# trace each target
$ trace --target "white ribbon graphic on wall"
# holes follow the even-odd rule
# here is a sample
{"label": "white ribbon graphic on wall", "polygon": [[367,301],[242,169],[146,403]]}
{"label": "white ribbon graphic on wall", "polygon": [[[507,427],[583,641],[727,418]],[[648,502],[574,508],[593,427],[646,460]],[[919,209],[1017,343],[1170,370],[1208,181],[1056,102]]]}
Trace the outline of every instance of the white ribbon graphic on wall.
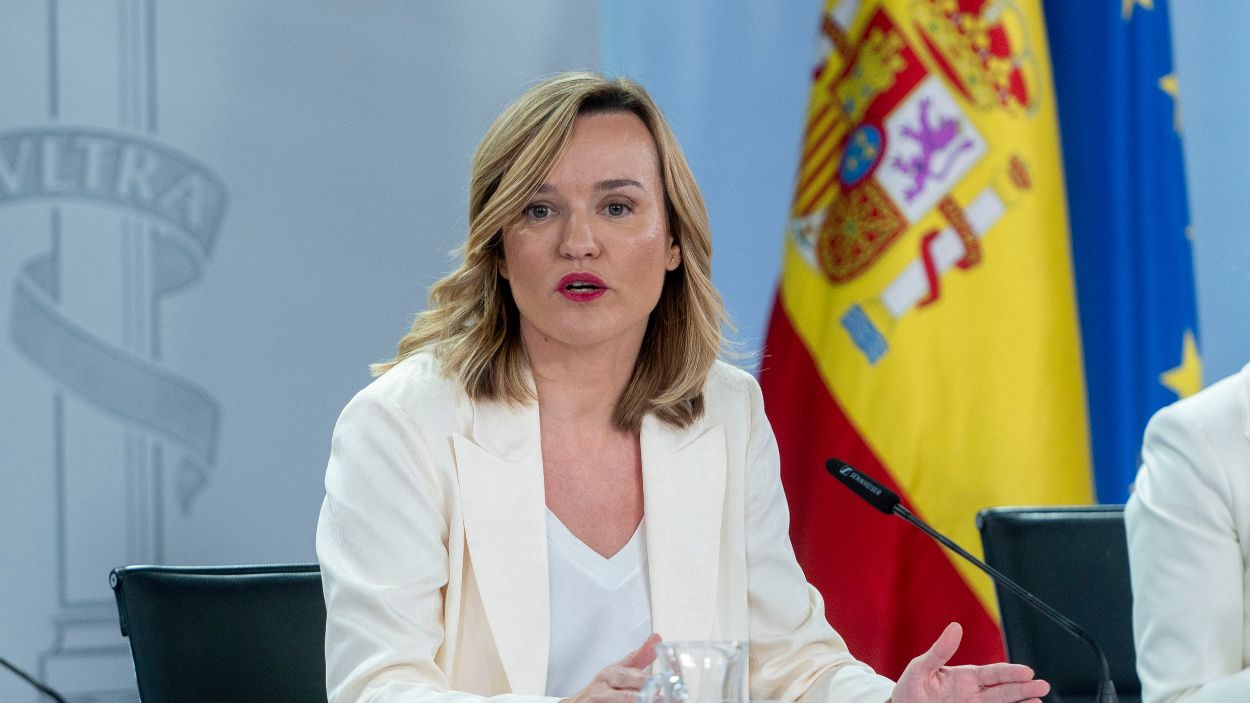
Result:
{"label": "white ribbon graphic on wall", "polygon": [[[159,295],[178,291],[197,280],[213,248],[228,200],[222,182],[197,161],[161,145],[128,134],[92,129],[50,127],[0,132],[0,207],[31,201],[89,200],[116,206],[150,221],[159,234],[156,241],[154,292]],[[55,252],[28,261],[16,283],[11,328],[14,343],[30,361],[71,392],[106,413],[175,443],[185,453],[177,475],[178,498],[184,512],[188,511],[195,496],[205,485],[216,458],[220,411],[215,400],[204,390],[144,357],[93,336],[58,311],[58,270]]]}

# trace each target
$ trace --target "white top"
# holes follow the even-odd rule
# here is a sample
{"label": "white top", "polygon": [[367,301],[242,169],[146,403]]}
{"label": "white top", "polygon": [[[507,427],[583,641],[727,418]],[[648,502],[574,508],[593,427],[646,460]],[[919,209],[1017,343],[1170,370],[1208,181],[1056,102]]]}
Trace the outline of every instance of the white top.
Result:
{"label": "white top", "polygon": [[1143,703],[1218,703],[1250,700],[1250,369],[1249,365],[1239,373],[1158,412],[1146,428],[1142,454],[1143,463],[1125,513],[1132,581],[1134,630]]}
{"label": "white top", "polygon": [[550,605],[550,642],[545,695],[564,698],[571,696],[586,686],[599,671],[637,648],[651,633],[651,609],[644,530],[641,522],[630,540],[613,556],[605,558],[576,537],[551,511],[547,510],[547,533]]}

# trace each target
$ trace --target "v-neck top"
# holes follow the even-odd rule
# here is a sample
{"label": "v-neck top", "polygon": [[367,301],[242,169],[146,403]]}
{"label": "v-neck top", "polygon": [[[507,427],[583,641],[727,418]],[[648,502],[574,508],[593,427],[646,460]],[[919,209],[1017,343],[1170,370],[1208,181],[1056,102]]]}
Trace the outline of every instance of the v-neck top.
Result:
{"label": "v-neck top", "polygon": [[569,697],[585,687],[598,672],[638,647],[652,631],[650,594],[643,520],[626,544],[612,557],[603,557],[579,539],[548,508],[546,512],[550,603],[550,640],[546,686],[547,696]]}

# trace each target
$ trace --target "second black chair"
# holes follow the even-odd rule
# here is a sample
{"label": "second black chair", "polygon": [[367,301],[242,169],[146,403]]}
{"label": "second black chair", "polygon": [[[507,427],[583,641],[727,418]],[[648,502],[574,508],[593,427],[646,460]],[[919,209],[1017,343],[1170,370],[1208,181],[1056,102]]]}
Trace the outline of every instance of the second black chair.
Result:
{"label": "second black chair", "polygon": [[[1122,505],[1066,507],[995,508],[979,512],[977,519],[987,562],[1085,629],[1103,647],[1121,703],[1140,701],[1140,684],[1136,675],[1131,615],[1132,599]],[[1028,665],[1052,684],[1051,703],[1093,702],[1100,675],[1095,656],[1087,644],[1054,624],[1011,593],[998,589],[997,593],[1008,659]]]}

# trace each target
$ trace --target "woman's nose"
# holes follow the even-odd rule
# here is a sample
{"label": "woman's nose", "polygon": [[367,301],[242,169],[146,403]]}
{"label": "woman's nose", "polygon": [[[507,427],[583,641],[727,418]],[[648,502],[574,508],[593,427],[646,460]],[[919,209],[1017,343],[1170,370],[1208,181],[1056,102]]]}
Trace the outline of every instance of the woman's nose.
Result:
{"label": "woman's nose", "polygon": [[599,256],[600,250],[598,241],[589,218],[575,213],[570,216],[566,223],[560,245],[560,253],[563,257],[576,259]]}

